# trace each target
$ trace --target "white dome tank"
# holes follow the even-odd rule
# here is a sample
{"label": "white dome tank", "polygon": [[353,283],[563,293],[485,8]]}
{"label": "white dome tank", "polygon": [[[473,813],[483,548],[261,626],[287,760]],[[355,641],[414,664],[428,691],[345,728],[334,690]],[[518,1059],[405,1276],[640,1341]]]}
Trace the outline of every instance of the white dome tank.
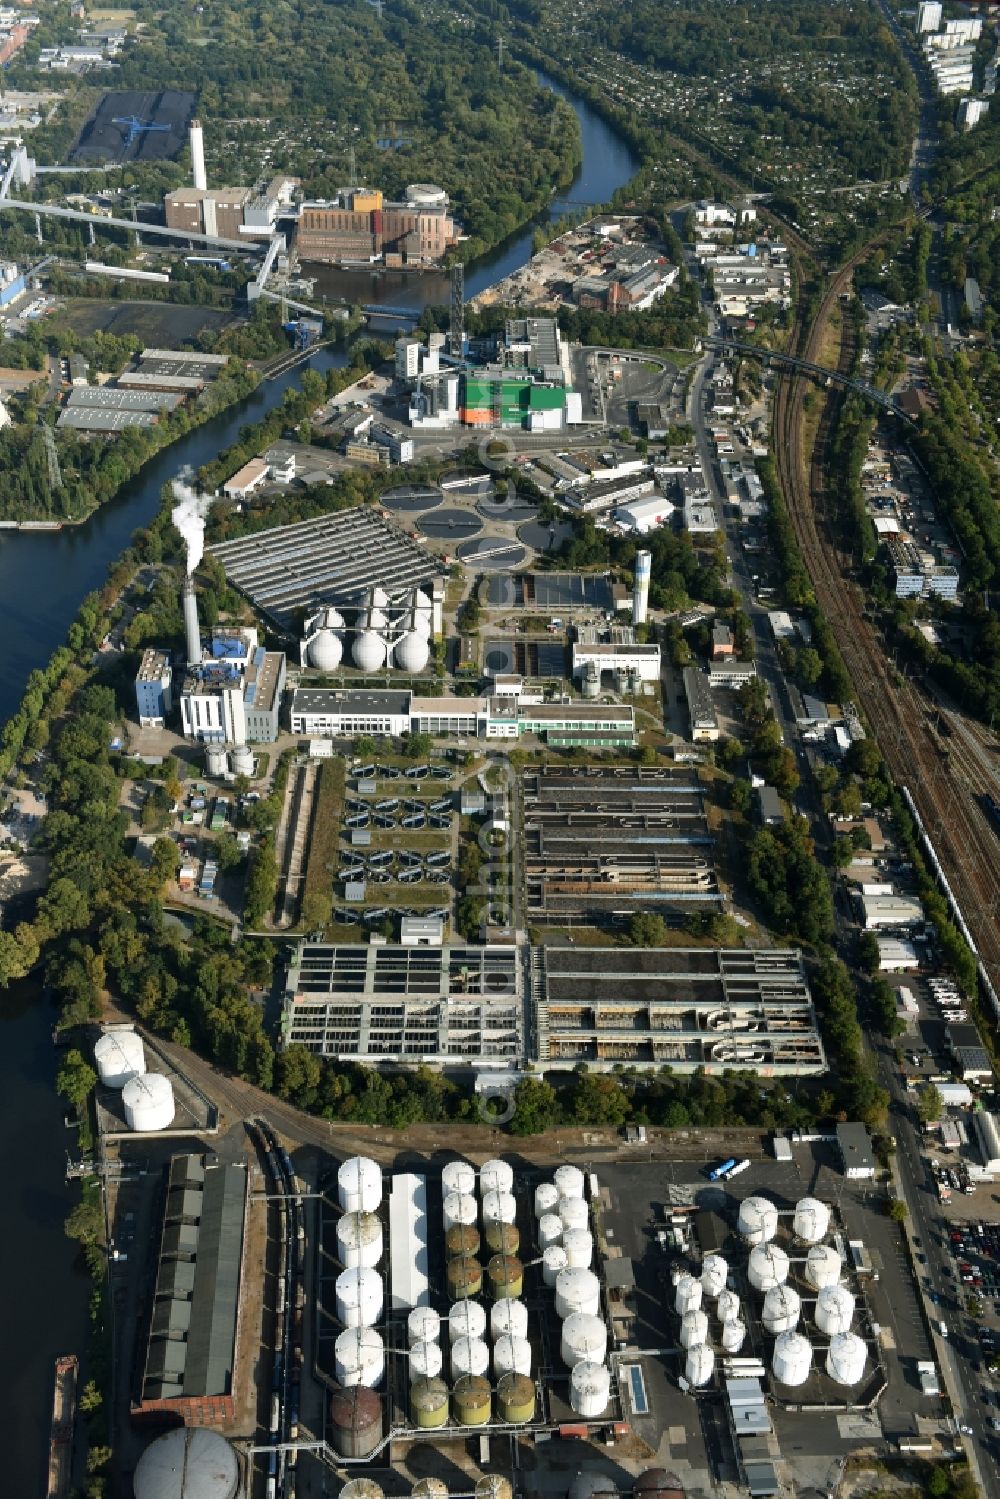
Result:
{"label": "white dome tank", "polygon": [[796,1205],[793,1218],[793,1233],[803,1242],[809,1244],[819,1243],[825,1236],[828,1230],[830,1221],[830,1208],[815,1198],[807,1197],[800,1200]]}
{"label": "white dome tank", "polygon": [[432,631],[432,617],[430,609],[419,608],[413,611],[409,618],[412,631],[426,642],[430,638]]}
{"label": "white dome tank", "polygon": [[597,1419],[604,1415],[610,1401],[610,1373],[604,1364],[584,1359],[572,1367],[570,1379],[570,1405],[575,1414],[588,1419]]}
{"label": "white dome tank", "polygon": [[116,1090],[123,1089],[132,1077],[144,1075],[146,1070],[144,1050],[141,1038],[133,1029],[105,1031],[98,1040],[94,1048],[94,1056],[101,1084]]}
{"label": "white dome tank", "polygon": [[240,1489],[240,1469],[235,1451],[224,1437],[214,1431],[197,1427],[178,1427],[156,1438],[142,1453],[134,1472],[132,1482],[135,1499],[236,1499]]}
{"label": "white dome tank", "polygon": [[600,1283],[593,1271],[568,1267],[558,1272],[555,1289],[555,1304],[557,1314],[564,1319],[577,1312],[593,1315],[598,1314],[600,1303]]}
{"label": "white dome tank", "polygon": [[760,1243],[751,1250],[748,1265],[748,1277],[751,1285],[760,1292],[766,1292],[775,1286],[785,1283],[789,1272],[789,1260],[787,1255],[779,1246],[769,1243]]}
{"label": "white dome tank", "polygon": [[380,1167],[370,1158],[358,1156],[343,1162],[338,1171],[338,1195],[341,1208],[346,1212],[376,1212],[382,1203],[382,1177]]}
{"label": "white dome tank", "polygon": [[549,1247],[561,1243],[563,1234],[563,1225],[561,1217],[553,1213],[546,1213],[538,1222],[537,1236],[539,1246],[544,1253]]}
{"label": "white dome tank", "polygon": [[701,1282],[691,1274],[683,1274],[677,1282],[675,1287],[674,1308],[682,1317],[688,1310],[696,1310],[701,1308],[703,1297],[703,1290]]}
{"label": "white dome tank", "polygon": [[479,1172],[480,1194],[484,1197],[489,1191],[512,1192],[514,1176],[513,1168],[505,1161],[501,1159],[491,1159],[484,1163]]}
{"label": "white dome tank", "polygon": [[453,1305],[449,1318],[449,1342],[453,1345],[460,1339],[481,1340],[485,1335],[487,1320],[486,1313],[481,1303],[470,1300],[464,1300]]}
{"label": "white dome tank", "polygon": [[517,1203],[512,1193],[503,1191],[489,1191],[482,1197],[482,1215],[484,1228],[493,1223],[514,1224],[516,1217]]}
{"label": "white dome tank", "polygon": [[705,1295],[713,1300],[719,1296],[726,1286],[729,1269],[727,1262],[722,1256],[711,1254],[706,1256],[702,1264],[701,1275],[701,1284]]}
{"label": "white dome tank", "polygon": [[792,1387],[802,1385],[810,1375],[812,1357],[812,1350],[808,1339],[799,1333],[790,1331],[779,1335],[775,1343],[772,1364],[773,1376],[777,1382]]}
{"label": "white dome tank", "polygon": [[842,1269],[841,1258],[837,1250],[831,1246],[818,1245],[811,1248],[807,1254],[804,1275],[809,1284],[818,1291],[824,1288],[839,1283]]}
{"label": "white dome tank", "polygon": [[715,1357],[711,1348],[703,1344],[693,1346],[688,1349],[685,1365],[685,1377],[688,1383],[695,1388],[704,1386],[711,1380],[714,1370]]}
{"label": "white dome tank", "polygon": [[801,1312],[801,1300],[794,1288],[786,1284],[780,1284],[769,1289],[765,1295],[762,1313],[762,1323],[768,1333],[775,1336],[796,1329]]}
{"label": "white dome tank", "polygon": [[491,1337],[495,1339],[503,1335],[520,1338],[525,1338],[528,1334],[528,1312],[524,1301],[512,1298],[502,1298],[492,1305],[490,1316]]}
{"label": "white dome tank", "polygon": [[421,1341],[437,1341],[440,1336],[440,1315],[430,1306],[417,1306],[410,1311],[407,1321],[407,1342],[411,1348]]}
{"label": "white dome tank", "polygon": [[496,1339],[493,1350],[493,1363],[495,1379],[499,1380],[504,1374],[512,1372],[523,1375],[531,1375],[531,1344],[526,1338],[503,1334]]}
{"label": "white dome tank", "polygon": [[778,1222],[777,1210],[772,1202],[760,1196],[754,1195],[743,1200],[740,1205],[738,1216],[738,1231],[745,1241],[751,1245],[757,1245],[765,1243],[772,1239],[777,1232]]}
{"label": "white dome tank", "polygon": [[542,1255],[542,1276],[544,1284],[550,1288],[556,1287],[558,1274],[568,1266],[568,1258],[564,1249],[560,1244],[550,1244],[544,1251]]}
{"label": "white dome tank", "polygon": [[583,1359],[603,1364],[607,1353],[607,1327],[600,1317],[583,1313],[574,1313],[565,1319],[562,1326],[560,1348],[562,1360],[570,1368]]}
{"label": "white dome tank", "polygon": [[383,1231],[379,1220],[373,1213],[347,1213],[337,1221],[337,1237],[338,1257],[346,1269],[363,1268],[373,1268],[378,1265],[383,1253]]}
{"label": "white dome tank", "polygon": [[705,1343],[708,1336],[708,1318],[705,1312],[699,1309],[693,1309],[686,1312],[681,1319],[679,1338],[681,1345],[685,1349],[695,1345]]}
{"label": "white dome tank", "polygon": [[451,1367],[453,1379],[457,1380],[466,1375],[483,1376],[487,1374],[489,1369],[489,1351],[486,1343],[481,1338],[460,1337],[451,1346]]}
{"label": "white dome tank", "polygon": [[411,1384],[425,1378],[435,1378],[441,1375],[443,1364],[443,1356],[440,1346],[436,1341],[419,1341],[411,1347],[409,1359],[409,1380]]}
{"label": "white dome tank", "polygon": [[855,1309],[855,1298],[848,1288],[842,1285],[832,1285],[823,1288],[818,1294],[815,1311],[815,1319],[817,1327],[825,1336],[832,1337],[850,1331]]}
{"label": "white dome tank", "polygon": [[726,1321],[721,1328],[720,1338],[722,1349],[728,1354],[738,1354],[746,1338],[746,1326],[742,1319],[738,1317]]}
{"label": "white dome tank", "polygon": [[128,1128],[138,1133],[150,1133],[168,1129],[173,1122],[175,1113],[173,1089],[168,1078],[160,1073],[146,1073],[140,1076],[134,1076],[125,1083],[121,1094],[125,1118]]}
{"label": "white dome tank", "polygon": [[560,1196],[568,1199],[584,1197],[585,1185],[585,1179],[583,1171],[578,1167],[568,1164],[564,1164],[557,1168],[554,1174],[553,1181]]}
{"label": "white dome tank", "polygon": [[383,1287],[381,1278],[375,1269],[358,1267],[343,1271],[337,1278],[335,1286],[336,1307],[338,1320],[346,1327],[370,1327],[375,1325],[381,1315],[383,1306]]}
{"label": "white dome tank", "polygon": [[314,629],[326,628],[332,630],[344,629],[345,621],[344,616],[336,607],[330,606],[312,618],[308,626]]}
{"label": "white dome tank", "polygon": [[567,1256],[567,1262],[571,1267],[590,1268],[593,1256],[593,1236],[591,1232],[585,1229],[569,1229],[563,1234],[562,1243]]}
{"label": "white dome tank", "polygon": [[434,184],[416,182],[408,184],[405,189],[405,203],[418,207],[445,207],[449,200],[446,191]]}
{"label": "white dome tank", "polygon": [[474,1196],[476,1191],[475,1169],[466,1161],[458,1160],[449,1162],[442,1169],[441,1186],[442,1194],[445,1199],[452,1193]]}
{"label": "white dome tank", "polygon": [[720,1322],[725,1322],[736,1318],[740,1315],[741,1307],[740,1299],[737,1293],[727,1289],[720,1292],[715,1309]]}
{"label": "white dome tank", "polygon": [[451,1192],[443,1199],[443,1221],[445,1233],[455,1225],[475,1226],[478,1219],[477,1205],[474,1196],[465,1193]]}
{"label": "white dome tank", "polygon": [[368,629],[358,633],[355,637],[352,648],[352,657],[357,668],[364,672],[376,672],[384,666],[386,657],[386,646],[382,638],[372,630]]}
{"label": "white dome tank", "polygon": [[368,597],[370,606],[376,608],[384,609],[390,603],[390,597],[386,590],[380,585],[375,585],[370,589]]}
{"label": "white dome tank", "polygon": [[561,1197],[558,1212],[564,1229],[585,1229],[589,1227],[589,1211],[585,1200],[581,1198],[569,1198]]}
{"label": "white dome tank", "polygon": [[864,1374],[867,1358],[866,1346],[861,1338],[852,1332],[844,1332],[834,1335],[831,1339],[826,1360],[826,1370],[831,1379],[841,1386],[853,1386],[860,1382]]}
{"label": "white dome tank", "polygon": [[338,1383],[345,1388],[361,1385],[367,1388],[376,1388],[383,1380],[385,1364],[384,1344],[381,1336],[374,1328],[351,1328],[341,1333],[336,1340],[334,1349],[335,1363],[335,1377]]}
{"label": "white dome tank", "polygon": [[427,638],[414,629],[401,636],[393,648],[393,664],[397,670],[417,674],[425,669],[429,660],[430,650]]}
{"label": "white dome tank", "polygon": [[343,654],[343,644],[340,636],[333,629],[323,628],[314,635],[308,646],[309,663],[313,668],[323,671],[334,671],[341,665]]}
{"label": "white dome tank", "polygon": [[557,1187],[552,1182],[542,1182],[536,1188],[534,1194],[534,1212],[537,1219],[549,1214],[557,1214],[560,1194]]}

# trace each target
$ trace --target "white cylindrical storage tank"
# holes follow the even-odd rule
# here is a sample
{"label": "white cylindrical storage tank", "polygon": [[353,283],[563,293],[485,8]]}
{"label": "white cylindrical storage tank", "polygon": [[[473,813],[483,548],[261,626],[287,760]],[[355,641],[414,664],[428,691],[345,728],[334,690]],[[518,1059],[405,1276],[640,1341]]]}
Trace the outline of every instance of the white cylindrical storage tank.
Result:
{"label": "white cylindrical storage tank", "polygon": [[593,1271],[568,1267],[558,1272],[555,1289],[555,1304],[557,1314],[562,1318],[567,1318],[577,1312],[593,1315],[598,1314],[600,1303],[600,1283]]}
{"label": "white cylindrical storage tank", "polygon": [[842,1269],[842,1262],[838,1251],[831,1246],[817,1245],[810,1249],[807,1255],[804,1274],[809,1284],[818,1291],[827,1286],[836,1285],[839,1281]]}
{"label": "white cylindrical storage tank", "polygon": [[568,1164],[564,1164],[556,1169],[553,1179],[555,1185],[560,1196],[569,1199],[584,1197],[585,1187],[585,1177],[583,1171],[578,1167]]}
{"label": "white cylindrical storage tank", "polygon": [[440,1315],[430,1306],[417,1306],[410,1311],[407,1321],[407,1342],[411,1348],[421,1341],[438,1341],[440,1336]]}
{"label": "white cylindrical storage tank", "polygon": [[465,1300],[454,1304],[449,1315],[449,1342],[453,1345],[460,1339],[480,1340],[484,1338],[487,1324],[486,1312],[480,1303],[472,1300]]}
{"label": "white cylindrical storage tank", "polygon": [[253,752],[249,745],[244,744],[234,746],[230,754],[230,763],[234,775],[250,777],[253,773],[254,765],[254,757]]}
{"label": "white cylindrical storage tank", "polygon": [[738,1317],[724,1322],[721,1329],[720,1338],[722,1349],[729,1354],[737,1354],[742,1347],[746,1337],[746,1326],[742,1319]]}
{"label": "white cylindrical storage tank", "polygon": [[124,1086],[121,1094],[126,1123],[131,1130],[142,1133],[156,1132],[169,1128],[174,1119],[175,1109],[173,1090],[169,1079],[161,1073],[146,1073],[140,1076],[133,1076]]}
{"label": "white cylindrical storage tank", "polygon": [[207,775],[211,777],[221,777],[225,775],[228,767],[227,751],[224,745],[218,744],[208,744],[205,750],[205,767]]}
{"label": "white cylindrical storage tank", "polygon": [[565,1319],[562,1326],[560,1349],[563,1362],[570,1368],[582,1360],[604,1363],[607,1352],[607,1326],[599,1316],[582,1313],[574,1313]]}
{"label": "white cylindrical storage tank", "polygon": [[828,1230],[830,1221],[830,1210],[828,1206],[815,1198],[806,1197],[797,1202],[793,1218],[793,1233],[802,1241],[808,1244],[818,1244],[825,1236]]}
{"label": "white cylindrical storage tank", "polygon": [[801,1311],[801,1300],[795,1289],[785,1283],[768,1289],[764,1299],[762,1315],[762,1323],[768,1333],[775,1336],[795,1329],[798,1323]]}
{"label": "white cylindrical storage tank", "polygon": [[509,1192],[505,1191],[489,1191],[482,1197],[482,1216],[484,1228],[493,1223],[500,1223],[511,1224],[515,1223],[517,1206],[515,1197]]}
{"label": "white cylindrical storage tank", "polygon": [[145,1448],[136,1466],[132,1481],[134,1499],[236,1499],[240,1491],[240,1468],[235,1450],[221,1434],[205,1428],[193,1427],[177,1427],[156,1438]]}
{"label": "white cylindrical storage tank", "polygon": [[700,1279],[704,1294],[711,1299],[716,1299],[726,1287],[729,1269],[727,1261],[720,1255],[710,1254],[703,1260]]}
{"label": "white cylindrical storage tank", "polygon": [[551,1182],[542,1182],[536,1188],[534,1194],[534,1211],[537,1219],[549,1214],[557,1213],[560,1194],[557,1187]]}
{"label": "white cylindrical storage tank", "polygon": [[484,1197],[489,1191],[512,1192],[514,1174],[512,1167],[505,1161],[501,1159],[492,1159],[484,1163],[479,1172],[480,1195]]}
{"label": "white cylindrical storage tank", "polygon": [[308,652],[309,664],[315,669],[328,672],[336,670],[341,665],[343,654],[343,645],[340,637],[332,628],[321,628],[308,643]]}
{"label": "white cylindrical storage tank", "polygon": [[826,1360],[827,1374],[838,1384],[844,1386],[853,1386],[860,1382],[864,1374],[867,1357],[866,1347],[862,1339],[851,1331],[837,1334],[831,1338]]}
{"label": "white cylindrical storage tank", "polygon": [[577,1268],[590,1268],[593,1256],[593,1235],[588,1229],[569,1229],[563,1233],[562,1244],[567,1256],[567,1263],[571,1266]]}
{"label": "white cylindrical storage tank", "polygon": [[146,1070],[144,1050],[140,1036],[133,1030],[103,1032],[94,1048],[94,1056],[101,1084],[119,1091],[134,1077],[144,1075]]}
{"label": "white cylindrical storage tank", "polygon": [[553,1245],[560,1244],[562,1240],[563,1230],[562,1218],[555,1214],[545,1214],[538,1222],[537,1236],[539,1246],[543,1252]]}
{"label": "white cylindrical storage tank", "polygon": [[451,1192],[443,1200],[443,1221],[445,1233],[455,1225],[475,1226],[478,1220],[476,1199],[470,1194]]}
{"label": "white cylindrical storage tank", "polygon": [[435,1378],[441,1375],[443,1364],[443,1356],[440,1346],[436,1341],[419,1341],[411,1347],[409,1361],[409,1379],[412,1384],[423,1378]]}
{"label": "white cylindrical storage tank", "polygon": [[775,1380],[788,1386],[798,1386],[804,1383],[808,1377],[811,1369],[812,1353],[811,1345],[806,1337],[799,1333],[789,1331],[779,1335],[775,1343],[772,1364],[772,1370]]}
{"label": "white cylindrical storage tank", "polygon": [[393,649],[393,665],[398,670],[410,673],[422,672],[428,664],[430,653],[428,639],[415,629],[407,632],[397,641]]}
{"label": "white cylindrical storage tank", "polygon": [[457,1380],[466,1375],[480,1376],[487,1375],[489,1368],[489,1351],[486,1343],[481,1338],[460,1337],[451,1346],[451,1366],[453,1379]]}
{"label": "white cylindrical storage tank", "polygon": [[762,1243],[753,1248],[749,1256],[748,1269],[748,1277],[751,1285],[757,1290],[765,1293],[773,1287],[784,1283],[787,1279],[789,1271],[789,1260],[787,1255],[779,1246],[769,1243]]}
{"label": "white cylindrical storage tank", "polygon": [[693,1346],[688,1349],[685,1365],[685,1377],[688,1383],[695,1388],[704,1386],[711,1380],[714,1370],[715,1355],[712,1349],[703,1344]]}
{"label": "white cylindrical storage tank", "polygon": [[386,645],[381,637],[371,629],[362,631],[355,636],[352,649],[352,657],[357,668],[364,672],[378,671],[384,666],[386,657]]}
{"label": "white cylindrical storage tank", "polygon": [[555,1287],[559,1273],[567,1267],[568,1259],[564,1248],[559,1244],[552,1244],[544,1250],[542,1257],[542,1276],[544,1284],[551,1289]]}
{"label": "white cylindrical storage tank", "polygon": [[494,1340],[503,1335],[520,1338],[525,1338],[528,1334],[528,1312],[524,1301],[512,1298],[502,1298],[492,1305],[490,1317],[491,1335]]}
{"label": "white cylindrical storage tank", "polygon": [[586,1201],[581,1198],[568,1198],[562,1197],[560,1201],[558,1210],[564,1229],[585,1229],[589,1227],[589,1212]]}
{"label": "white cylindrical storage tank", "polygon": [[855,1309],[855,1298],[848,1288],[842,1285],[832,1285],[823,1288],[818,1294],[815,1311],[816,1327],[829,1338],[850,1331]]}
{"label": "white cylindrical storage tank", "polygon": [[382,1202],[382,1179],[380,1167],[370,1158],[358,1156],[345,1161],[338,1170],[338,1195],[341,1208],[346,1212],[377,1212]]}
{"label": "white cylindrical storage tank", "polygon": [[734,1292],[727,1289],[720,1293],[716,1303],[716,1313],[720,1321],[724,1322],[735,1319],[740,1315],[741,1305],[739,1296]]}
{"label": "white cylindrical storage tank", "polygon": [[384,1346],[382,1336],[373,1328],[350,1328],[341,1333],[335,1341],[335,1379],[345,1388],[361,1385],[367,1388],[376,1388],[383,1380],[385,1361]]}
{"label": "white cylindrical storage tank", "polygon": [[345,1270],[337,1278],[335,1286],[336,1307],[338,1320],[346,1327],[370,1327],[375,1325],[381,1315],[383,1306],[383,1283],[376,1269],[358,1267]]}
{"label": "white cylindrical storage tank", "polygon": [[588,1419],[597,1419],[604,1415],[610,1401],[610,1374],[605,1364],[590,1360],[583,1360],[572,1367],[570,1379],[570,1405],[575,1414]]}
{"label": "white cylindrical storage tank", "polygon": [[674,1309],[682,1316],[689,1310],[696,1310],[701,1308],[703,1297],[702,1283],[691,1274],[683,1274],[675,1285]]}
{"label": "white cylindrical storage tank", "polygon": [[686,1312],[681,1319],[679,1338],[682,1347],[686,1349],[696,1345],[705,1343],[708,1336],[708,1318],[706,1313],[699,1309],[693,1309]]}
{"label": "white cylindrical storage tank", "polygon": [[493,1350],[493,1362],[495,1379],[499,1380],[504,1374],[513,1372],[523,1375],[531,1375],[531,1344],[526,1338],[503,1334],[496,1339]]}
{"label": "white cylindrical storage tank", "polygon": [[346,1269],[363,1268],[373,1268],[378,1265],[383,1253],[383,1233],[381,1223],[374,1213],[350,1213],[342,1216],[337,1223],[337,1239],[338,1257]]}
{"label": "white cylindrical storage tank", "polygon": [[772,1239],[777,1231],[778,1221],[777,1210],[772,1202],[760,1196],[755,1195],[744,1199],[740,1206],[738,1216],[738,1231],[745,1241],[751,1245],[763,1244]]}
{"label": "white cylindrical storage tank", "polygon": [[474,1168],[466,1161],[449,1161],[442,1170],[441,1185],[442,1194],[445,1199],[452,1193],[475,1196],[476,1180]]}

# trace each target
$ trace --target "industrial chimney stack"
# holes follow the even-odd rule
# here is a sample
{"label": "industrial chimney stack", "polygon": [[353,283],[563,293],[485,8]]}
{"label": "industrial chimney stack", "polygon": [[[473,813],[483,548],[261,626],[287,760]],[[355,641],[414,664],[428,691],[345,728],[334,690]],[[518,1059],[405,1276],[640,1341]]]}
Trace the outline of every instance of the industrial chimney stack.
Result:
{"label": "industrial chimney stack", "polygon": [[185,580],[182,597],[182,603],[184,620],[187,664],[191,667],[199,665],[202,660],[202,652],[198,614],[193,580],[189,575]]}
{"label": "industrial chimney stack", "polygon": [[191,122],[189,130],[189,140],[192,164],[193,185],[196,190],[207,190],[202,124],[196,119]]}
{"label": "industrial chimney stack", "polygon": [[651,567],[651,552],[644,550],[636,553],[635,562],[633,601],[633,625],[638,625],[646,622],[648,614],[648,601]]}

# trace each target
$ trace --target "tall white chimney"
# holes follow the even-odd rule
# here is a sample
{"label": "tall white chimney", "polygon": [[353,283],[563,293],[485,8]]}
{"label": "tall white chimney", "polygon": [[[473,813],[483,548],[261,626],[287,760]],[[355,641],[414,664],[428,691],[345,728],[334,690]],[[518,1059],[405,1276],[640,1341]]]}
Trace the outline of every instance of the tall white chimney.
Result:
{"label": "tall white chimney", "polygon": [[202,662],[202,652],[199,622],[193,578],[186,576],[182,594],[182,604],[185,630],[186,658],[189,666],[195,666]]}
{"label": "tall white chimney", "polygon": [[636,553],[635,561],[633,599],[633,625],[638,625],[646,622],[648,614],[648,601],[651,567],[651,552],[644,550]]}
{"label": "tall white chimney", "polygon": [[195,189],[203,190],[207,189],[202,124],[196,119],[191,122],[189,129],[189,140],[192,164],[193,185]]}
{"label": "tall white chimney", "polygon": [[443,582],[435,581],[432,590],[432,633],[435,638],[440,638],[444,632],[444,612],[445,590]]}

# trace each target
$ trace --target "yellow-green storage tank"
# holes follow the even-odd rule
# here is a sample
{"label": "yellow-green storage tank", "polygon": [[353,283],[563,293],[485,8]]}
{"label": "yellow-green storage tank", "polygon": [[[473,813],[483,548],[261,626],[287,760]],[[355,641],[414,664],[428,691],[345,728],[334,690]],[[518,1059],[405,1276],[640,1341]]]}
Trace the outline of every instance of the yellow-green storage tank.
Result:
{"label": "yellow-green storage tank", "polygon": [[448,1499],[449,1490],[447,1485],[442,1479],[433,1476],[420,1479],[414,1484],[411,1490],[411,1499]]}
{"label": "yellow-green storage tank", "polygon": [[481,1476],[476,1482],[474,1491],[475,1499],[513,1499],[513,1488],[509,1479],[502,1474],[496,1473],[488,1473]]}
{"label": "yellow-green storage tank", "polygon": [[490,1222],[485,1231],[485,1239],[488,1249],[493,1253],[500,1253],[510,1255],[516,1255],[519,1249],[520,1237],[518,1229],[514,1224],[498,1222]]}
{"label": "yellow-green storage tank", "polygon": [[448,1229],[445,1237],[446,1251],[448,1259],[452,1259],[464,1256],[470,1256],[475,1257],[479,1252],[481,1240],[478,1229],[473,1225],[457,1223]]}
{"label": "yellow-green storage tank", "polygon": [[527,1376],[512,1371],[503,1375],[497,1384],[498,1416],[501,1421],[512,1424],[523,1424],[534,1420],[536,1399],[534,1381]]}
{"label": "yellow-green storage tank", "polygon": [[492,1399],[490,1384],[484,1377],[470,1374],[463,1376],[456,1381],[453,1392],[453,1399],[455,1418],[458,1424],[465,1426],[480,1426],[489,1423],[492,1411]]}
{"label": "yellow-green storage tank", "polygon": [[515,1299],[520,1298],[523,1288],[523,1264],[516,1255],[497,1253],[489,1261],[487,1272],[491,1296],[493,1300],[508,1298]]}
{"label": "yellow-green storage tank", "polygon": [[411,1415],[415,1426],[419,1428],[434,1428],[443,1426],[447,1423],[449,1411],[449,1397],[448,1388],[444,1380],[434,1377],[418,1380],[411,1386],[410,1397]]}
{"label": "yellow-green storage tank", "polygon": [[447,1266],[446,1277],[449,1295],[452,1300],[459,1300],[478,1297],[482,1290],[482,1269],[478,1261],[470,1256],[466,1255],[451,1260]]}

